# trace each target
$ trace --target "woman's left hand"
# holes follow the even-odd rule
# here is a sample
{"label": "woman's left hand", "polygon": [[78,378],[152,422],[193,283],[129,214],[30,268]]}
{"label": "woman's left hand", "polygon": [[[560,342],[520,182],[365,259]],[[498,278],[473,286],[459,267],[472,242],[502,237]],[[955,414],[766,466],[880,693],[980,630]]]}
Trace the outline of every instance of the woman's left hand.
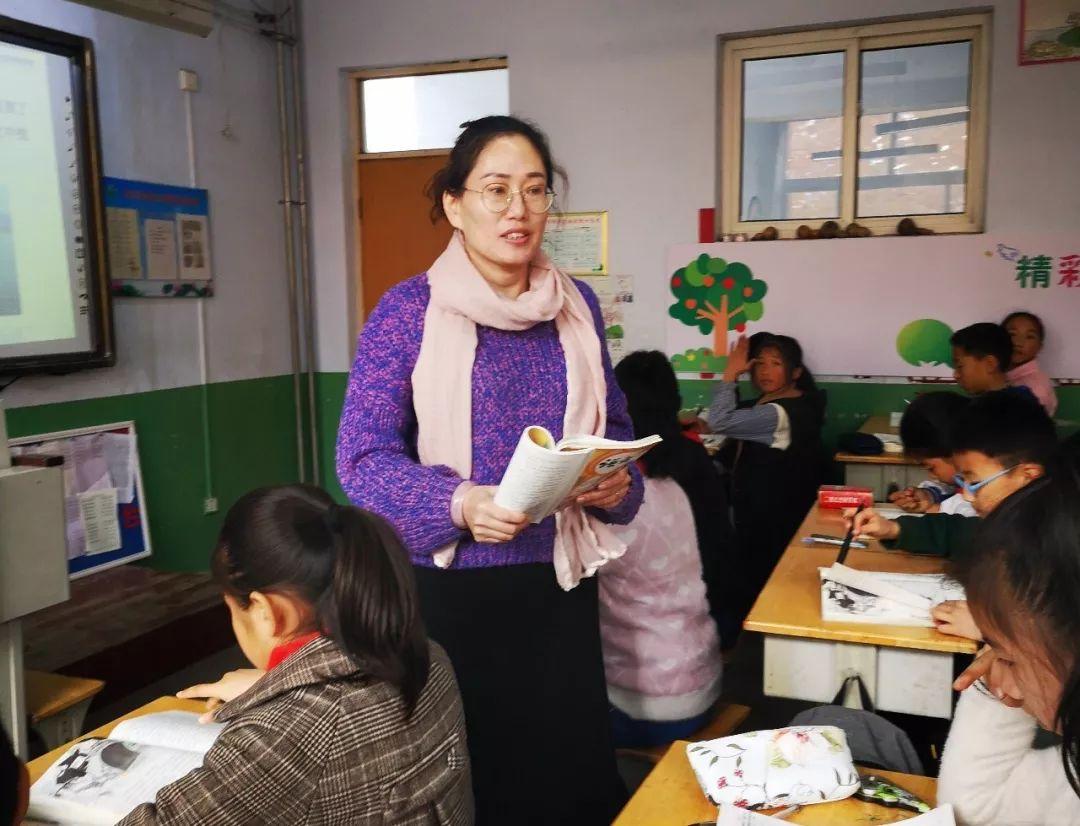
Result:
{"label": "woman's left hand", "polygon": [[606,478],[594,489],[579,496],[571,503],[583,507],[592,507],[604,509],[609,509],[617,506],[625,497],[629,491],[632,480],[628,469],[624,467]]}

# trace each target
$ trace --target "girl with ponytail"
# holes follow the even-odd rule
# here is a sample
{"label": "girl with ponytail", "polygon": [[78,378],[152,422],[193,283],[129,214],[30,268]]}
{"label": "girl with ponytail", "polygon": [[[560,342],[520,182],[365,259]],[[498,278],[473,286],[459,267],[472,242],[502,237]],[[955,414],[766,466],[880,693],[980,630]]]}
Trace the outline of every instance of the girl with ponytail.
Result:
{"label": "girl with ponytail", "polygon": [[215,579],[221,584],[239,646],[255,668],[230,674],[217,683],[189,688],[179,696],[209,698],[214,719],[227,725],[199,769],[159,791],[155,801],[133,811],[122,824],[177,823],[470,824],[474,813],[462,707],[455,678],[445,651],[425,636],[411,566],[395,530],[381,517],[355,507],[337,505],[324,490],[303,484],[258,489],[241,498],[228,513],[210,563]]}

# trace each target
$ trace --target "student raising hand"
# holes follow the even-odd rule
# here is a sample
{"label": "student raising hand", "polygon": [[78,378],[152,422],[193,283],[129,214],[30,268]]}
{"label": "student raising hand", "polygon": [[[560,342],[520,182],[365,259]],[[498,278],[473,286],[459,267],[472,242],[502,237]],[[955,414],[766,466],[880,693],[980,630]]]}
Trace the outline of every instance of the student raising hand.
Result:
{"label": "student raising hand", "polygon": [[736,382],[741,375],[749,371],[753,365],[754,360],[750,358],[750,344],[748,338],[744,335],[739,337],[736,344],[729,354],[723,375],[723,380],[727,382]]}
{"label": "student raising hand", "polygon": [[958,636],[978,641],[982,641],[983,637],[973,618],[966,600],[949,600],[934,606],[931,611],[931,616],[935,624],[936,629],[942,633]]}
{"label": "student raising hand", "polygon": [[843,514],[846,529],[850,530],[854,523],[854,533],[856,537],[864,536],[879,540],[893,540],[899,535],[899,527],[895,521],[888,519],[873,509],[858,511],[854,509],[844,509]]}

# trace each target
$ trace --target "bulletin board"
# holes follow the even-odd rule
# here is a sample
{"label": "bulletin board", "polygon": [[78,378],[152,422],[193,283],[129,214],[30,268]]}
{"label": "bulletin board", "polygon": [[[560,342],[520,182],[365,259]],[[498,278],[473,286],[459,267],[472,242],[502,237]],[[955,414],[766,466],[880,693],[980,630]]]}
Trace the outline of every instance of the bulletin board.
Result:
{"label": "bulletin board", "polygon": [[9,441],[12,455],[42,454],[63,456],[65,516],[69,573],[72,579],[152,555],[135,426],[131,421],[18,438]]}
{"label": "bulletin board", "polygon": [[1042,317],[1048,336],[1039,363],[1053,379],[1080,379],[1080,236],[983,234],[688,244],[668,248],[666,271],[668,289],[664,308],[667,351],[677,372],[689,376],[722,372],[728,351],[739,335],[767,331],[795,336],[802,345],[808,367],[821,375],[944,378],[952,376],[950,336],[955,330],[979,321],[999,322],[1011,311],[1028,310]]}
{"label": "bulletin board", "polygon": [[209,233],[209,196],[207,190],[104,177],[103,182],[109,258],[109,272],[113,296],[182,298],[213,295],[213,283]]}

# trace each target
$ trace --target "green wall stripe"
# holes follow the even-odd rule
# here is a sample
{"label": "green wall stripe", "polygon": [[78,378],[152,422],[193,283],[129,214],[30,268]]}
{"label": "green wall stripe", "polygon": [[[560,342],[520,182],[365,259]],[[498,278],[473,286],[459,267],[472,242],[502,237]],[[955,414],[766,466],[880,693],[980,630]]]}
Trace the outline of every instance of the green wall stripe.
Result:
{"label": "green wall stripe", "polygon": [[[823,438],[828,454],[833,455],[838,435],[857,429],[870,416],[904,410],[905,402],[920,393],[956,388],[950,385],[918,384],[892,384],[869,382],[823,382],[819,385],[827,392],[828,404]],[[322,484],[341,501],[345,501],[334,471],[334,449],[338,424],[348,373],[320,373],[318,386],[320,419],[320,442],[323,446],[322,457]],[[1080,386],[1057,387],[1059,406],[1056,418],[1066,432],[1076,429],[1080,424]],[[713,380],[683,380],[679,382],[684,407],[706,406],[710,399]],[[752,392],[748,383],[743,386],[744,392]],[[840,481],[840,473],[836,470],[836,481]]]}
{"label": "green wall stripe", "polygon": [[[210,419],[212,487],[219,502],[219,512],[209,515],[203,513],[204,486],[201,387],[189,387],[12,409],[6,412],[10,437],[36,434],[129,420],[135,420],[154,551],[148,565],[165,570],[205,570],[223,515],[237,498],[255,487],[293,482],[299,477],[295,451],[295,415],[291,375],[211,384],[207,389]],[[862,383],[822,383],[828,394],[828,413],[824,436],[830,453],[839,434],[857,428],[867,416],[902,410],[906,399],[941,386]],[[335,474],[335,443],[348,373],[328,372],[316,374],[317,414],[320,451],[320,482],[339,502],[346,501]],[[1057,417],[1073,430],[1080,421],[1080,387],[1058,387],[1060,405]],[[685,407],[707,404],[712,381],[680,381]]]}
{"label": "green wall stripe", "polygon": [[166,570],[205,570],[224,512],[238,497],[254,487],[295,481],[298,475],[295,451],[295,422],[291,375],[208,385],[213,486],[220,505],[217,514],[203,514],[204,487],[201,386],[197,386],[11,409],[7,413],[9,436],[15,437],[131,420],[136,423],[153,550],[147,565]]}

